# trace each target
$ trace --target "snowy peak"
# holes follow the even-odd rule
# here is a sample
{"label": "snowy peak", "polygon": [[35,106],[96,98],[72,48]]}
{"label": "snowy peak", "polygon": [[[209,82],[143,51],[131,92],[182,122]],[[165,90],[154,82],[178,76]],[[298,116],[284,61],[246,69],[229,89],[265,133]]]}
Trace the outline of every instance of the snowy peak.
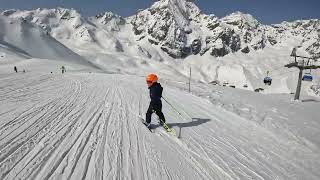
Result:
{"label": "snowy peak", "polygon": [[200,10],[195,4],[190,1],[182,0],[163,0],[155,3],[149,8],[149,12],[150,11],[152,15],[160,11],[164,11],[168,12],[172,17],[173,15],[173,19],[178,26],[182,29],[188,26],[190,22],[194,18],[195,18],[200,15],[201,11]]}
{"label": "snowy peak", "polygon": [[186,2],[183,0],[169,0],[168,3],[169,6],[168,7],[170,12],[173,16],[175,21],[178,25],[180,28],[184,28],[188,26],[189,24],[189,14],[186,6]]}
{"label": "snowy peak", "polygon": [[[138,12],[135,16],[131,18],[131,23],[133,26],[133,30],[136,36],[137,34],[139,40],[143,39],[147,39],[152,45],[160,46],[161,50],[165,52],[169,55],[174,58],[183,58],[189,55],[192,51],[191,43],[194,41],[200,42],[200,40],[195,38],[190,39],[189,37],[194,31],[198,31],[194,25],[196,22],[200,22],[201,18],[201,12],[197,6],[193,3],[189,1],[181,0],[163,0],[157,2],[152,5],[149,9]],[[201,46],[201,43],[197,43],[197,48]],[[195,25],[198,27],[200,25]]]}
{"label": "snowy peak", "polygon": [[39,9],[28,11],[14,10],[4,11],[2,14],[11,18],[21,18],[25,20],[26,21],[34,23],[40,26],[49,32],[51,32],[51,28],[59,26],[62,24],[68,24],[68,26],[75,28],[75,29],[81,26],[85,20],[82,17],[80,13],[73,9],[58,8],[52,9],[43,9],[39,8]]}
{"label": "snowy peak", "polygon": [[62,44],[48,34],[42,29],[33,23],[29,22],[24,19],[20,18],[11,19],[7,17],[0,15],[0,46],[10,50],[15,51],[25,56],[37,58],[48,59],[67,59],[71,61],[87,63],[82,57],[72,51],[67,47]]}
{"label": "snowy peak", "polygon": [[122,51],[118,40],[114,38],[110,31],[119,31],[121,26],[125,24],[125,20],[121,17],[114,14],[108,12],[103,14],[97,15],[96,17],[84,18],[80,13],[73,9],[57,8],[53,9],[39,9],[28,11],[13,10],[5,11],[1,14],[7,15],[10,19],[22,19],[22,20],[33,24],[39,27],[44,30],[45,34],[49,35],[54,38],[61,43],[70,48],[76,51],[85,51],[89,47],[96,50],[103,51],[106,49],[113,51]]}
{"label": "snowy peak", "polygon": [[[268,26],[262,24],[251,15],[238,12],[233,13],[220,19],[214,15],[207,15],[201,12],[194,2],[187,0],[161,0],[156,2],[148,9],[139,11],[133,16],[126,18],[122,17],[110,12],[106,12],[92,17],[86,18],[82,17],[80,13],[73,9],[55,8],[57,9],[39,9],[31,11],[9,10],[3,11],[2,14],[11,18],[19,18],[38,25],[53,37],[67,46],[83,47],[88,45],[92,45],[104,52],[104,48],[122,51],[122,44],[118,38],[123,38],[123,44],[128,44],[130,52],[140,52],[139,47],[148,47],[149,50],[143,50],[148,54],[152,51],[166,54],[174,58],[184,58],[190,55],[202,55],[209,54],[215,57],[220,57],[239,52],[248,53],[263,49],[269,46],[274,46],[282,44],[288,44],[301,47],[310,54],[320,54],[319,46],[320,42],[319,32],[320,26],[319,20],[303,20],[292,22],[284,22],[280,24]],[[295,38],[298,42],[290,43],[287,42]],[[112,43],[112,48],[108,45]]]}
{"label": "snowy peak", "polygon": [[104,12],[106,13],[99,14],[95,16],[98,20],[99,18],[99,22],[102,24],[107,24],[111,21],[113,20],[120,21],[125,21],[123,17],[122,19],[122,17],[111,12]]}
{"label": "snowy peak", "polygon": [[67,9],[58,7],[58,8],[53,9],[39,8],[35,10],[28,11],[16,10],[7,10],[2,12],[2,15],[7,16],[13,18],[26,18],[24,19],[29,20],[36,19],[42,21],[55,18],[55,19],[68,20],[77,18],[80,19],[82,15],[75,10],[73,9]]}
{"label": "snowy peak", "polygon": [[221,21],[227,24],[231,25],[236,26],[240,29],[256,29],[260,24],[253,16],[249,14],[245,14],[241,12],[237,11],[237,12],[231,14],[221,19]]}
{"label": "snowy peak", "polygon": [[279,42],[288,39],[288,37],[297,37],[301,39],[301,41],[296,44],[296,48],[297,47],[305,51],[309,54],[313,56],[318,57],[320,56],[320,20],[316,19],[312,19],[310,20],[299,20],[292,22],[284,22],[280,24],[275,24],[271,26],[274,33],[273,36],[278,39],[279,39]]}
{"label": "snowy peak", "polygon": [[193,54],[198,54],[202,55],[207,54],[217,57],[239,52],[248,53],[262,49],[268,46],[272,46],[290,41],[293,38],[298,38],[302,36],[301,42],[294,43],[303,46],[308,46],[304,49],[311,54],[318,53],[319,35],[319,25],[318,20],[301,21],[297,21],[293,23],[283,23],[279,25],[275,25],[271,26],[263,25],[251,15],[238,12],[233,13],[220,19],[213,15],[205,15],[201,11],[193,2],[184,0],[162,0],[153,4],[149,9],[139,12],[130,20],[133,26],[133,30],[138,40],[146,39],[152,44],[159,47],[170,56],[174,58],[183,58]]}
{"label": "snowy peak", "polygon": [[94,17],[90,17],[89,20],[93,22],[95,22],[95,24],[99,24],[102,25],[107,29],[111,31],[120,31],[121,26],[125,25],[126,21],[124,18],[111,12],[107,12],[99,14]]}

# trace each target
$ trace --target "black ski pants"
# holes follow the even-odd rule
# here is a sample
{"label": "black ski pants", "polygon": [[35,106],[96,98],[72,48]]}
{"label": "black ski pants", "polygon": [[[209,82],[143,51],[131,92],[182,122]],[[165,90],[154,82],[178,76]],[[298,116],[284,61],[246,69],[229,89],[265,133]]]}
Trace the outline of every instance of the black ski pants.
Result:
{"label": "black ski pants", "polygon": [[166,122],[164,115],[162,111],[162,105],[161,101],[156,103],[154,102],[150,102],[149,107],[146,114],[146,121],[147,123],[151,123],[151,118],[154,111],[158,116],[160,120],[161,119],[164,122]]}

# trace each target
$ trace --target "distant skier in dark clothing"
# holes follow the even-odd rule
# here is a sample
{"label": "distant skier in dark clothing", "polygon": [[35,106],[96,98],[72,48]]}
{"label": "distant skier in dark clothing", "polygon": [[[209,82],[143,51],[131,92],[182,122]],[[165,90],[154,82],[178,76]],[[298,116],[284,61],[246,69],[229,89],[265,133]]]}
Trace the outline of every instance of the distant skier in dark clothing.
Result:
{"label": "distant skier in dark clothing", "polygon": [[63,75],[66,71],[65,67],[63,66],[61,67],[62,73]]}
{"label": "distant skier in dark clothing", "polygon": [[18,71],[16,66],[14,66],[14,70],[17,74]]}
{"label": "distant skier in dark clothing", "polygon": [[146,79],[148,86],[151,100],[146,115],[146,126],[148,127],[150,126],[152,114],[155,112],[159,117],[161,126],[162,124],[166,122],[164,115],[162,112],[162,104],[161,100],[163,89],[160,83],[157,82],[158,78],[155,74],[149,74]]}

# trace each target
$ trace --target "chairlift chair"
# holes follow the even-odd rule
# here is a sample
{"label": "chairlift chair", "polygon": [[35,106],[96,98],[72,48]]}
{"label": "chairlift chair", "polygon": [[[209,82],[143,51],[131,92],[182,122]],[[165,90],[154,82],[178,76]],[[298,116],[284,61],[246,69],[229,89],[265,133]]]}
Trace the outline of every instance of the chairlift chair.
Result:
{"label": "chairlift chair", "polygon": [[302,79],[304,81],[313,81],[313,78],[311,74],[306,74],[308,73],[304,74],[304,75]]}
{"label": "chairlift chair", "polygon": [[267,76],[268,77],[265,77],[263,81],[265,85],[269,85],[269,87],[272,83],[272,78]]}
{"label": "chairlift chair", "polygon": [[313,81],[313,76],[311,74],[311,69],[310,72],[304,74],[303,78],[301,79],[304,81]]}

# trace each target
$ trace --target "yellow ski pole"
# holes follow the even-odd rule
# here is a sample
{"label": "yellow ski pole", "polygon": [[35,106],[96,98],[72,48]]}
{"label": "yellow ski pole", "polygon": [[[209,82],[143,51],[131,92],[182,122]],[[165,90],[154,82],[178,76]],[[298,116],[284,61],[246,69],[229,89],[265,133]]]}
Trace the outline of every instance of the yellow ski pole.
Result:
{"label": "yellow ski pole", "polygon": [[168,103],[175,112],[177,112],[184,120],[184,118],[180,112],[170,103],[163,97],[161,98],[164,99],[166,103]]}

